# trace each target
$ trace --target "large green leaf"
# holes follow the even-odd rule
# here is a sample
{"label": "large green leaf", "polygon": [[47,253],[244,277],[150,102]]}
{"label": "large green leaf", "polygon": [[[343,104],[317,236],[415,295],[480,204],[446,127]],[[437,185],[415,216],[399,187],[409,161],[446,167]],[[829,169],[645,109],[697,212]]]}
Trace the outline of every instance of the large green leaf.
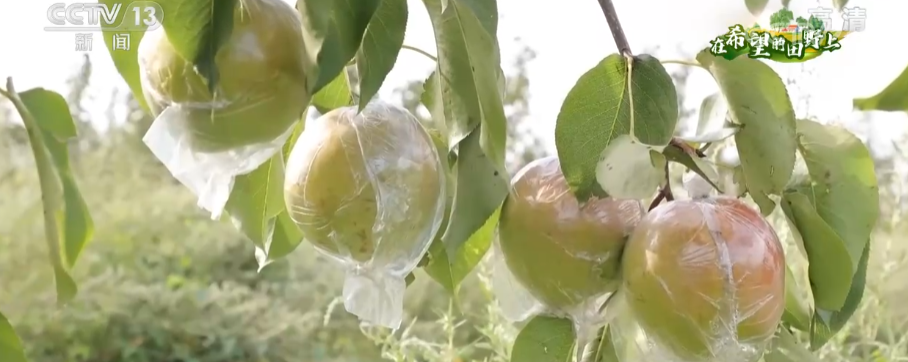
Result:
{"label": "large green leaf", "polygon": [[811,325],[810,337],[812,350],[817,350],[829,341],[838,331],[842,329],[858,308],[862,300],[865,291],[867,267],[870,253],[870,243],[869,240],[866,244],[856,272],[851,282],[851,287],[843,307],[837,311],[816,310]]}
{"label": "large green leaf", "polygon": [[792,223],[803,241],[808,260],[808,274],[816,309],[839,310],[844,304],[850,288],[852,276],[852,262],[844,243],[833,230],[820,216],[816,211],[808,196],[800,192],[786,192],[782,199],[781,205],[784,213]]}
{"label": "large green leaf", "polygon": [[795,328],[805,331],[809,330],[810,322],[810,310],[807,301],[802,298],[800,286],[793,274],[791,270],[790,265],[786,265],[785,294],[785,309],[783,315],[782,320]]}
{"label": "large green leaf", "polygon": [[495,211],[492,215],[458,250],[454,257],[449,257],[444,242],[434,242],[429,250],[430,262],[424,268],[428,275],[444,287],[447,291],[456,296],[459,288],[460,284],[479,263],[491,246],[501,209]]}
{"label": "large green leaf", "polygon": [[618,136],[631,134],[647,145],[667,145],[671,139],[678,117],[678,99],[672,79],[658,60],[648,55],[641,55],[634,58],[632,66],[628,66],[628,60],[622,55],[614,54],[607,57],[580,77],[565,99],[557,119],[555,134],[555,139],[562,170],[572,190],[580,200],[587,200],[590,196],[603,194],[596,181],[596,169],[602,153]]}
{"label": "large green leaf", "polygon": [[511,354],[510,362],[570,362],[574,356],[573,351],[575,343],[575,335],[572,322],[568,319],[545,316],[536,316],[523,327],[515,340]]}
{"label": "large green leaf", "polygon": [[219,78],[219,73],[214,60],[218,51],[230,37],[234,23],[234,14],[237,7],[237,0],[196,0],[192,1],[176,0],[157,0],[163,9],[164,18],[162,24],[166,32],[168,39],[175,49],[183,58],[191,61],[196,71],[208,81],[208,86],[211,91],[216,88]]}
{"label": "large green leaf", "polygon": [[864,111],[908,111],[908,66],[901,74],[886,87],[882,91],[871,97],[865,98],[857,98],[853,100],[854,107],[859,110]]}
{"label": "large green leaf", "polygon": [[[434,29],[437,48],[439,83],[450,147],[456,146],[479,126],[482,151],[499,171],[504,174],[507,123],[498,82],[503,75],[500,65],[500,52],[497,40],[497,1],[451,0],[443,12],[441,0],[424,0]],[[490,213],[476,216],[479,224],[484,223]]]}
{"label": "large green leaf", "polygon": [[92,237],[94,230],[93,220],[80,193],[69,165],[68,144],[69,139],[75,137],[75,127],[65,99],[57,93],[37,87],[17,95],[10,77],[7,82],[7,91],[5,95],[10,98],[23,120],[26,128],[38,171],[44,211],[45,234],[50,258],[54,271],[58,303],[64,303],[72,299],[77,293],[77,286],[69,273],[81,252]]}
{"label": "large green leaf", "polygon": [[308,86],[311,94],[316,93],[337,77],[354,57],[360,48],[365,33],[369,23],[379,6],[381,0],[322,1],[317,0],[304,0],[296,2],[296,7],[302,18],[304,44],[310,58],[305,65],[306,73],[309,77]]}
{"label": "large green leaf", "polygon": [[392,69],[397,59],[404,40],[408,16],[407,0],[382,0],[371,20],[364,35],[362,45],[356,55],[356,64],[360,80],[360,102],[359,106],[361,111],[378,92],[387,75]]}
{"label": "large green leaf", "polygon": [[267,248],[270,244],[275,231],[276,217],[285,210],[283,195],[284,167],[283,153],[279,152],[268,161],[264,163],[250,173],[237,176],[229,198],[225,206],[225,210],[230,216],[234,226],[253,242],[257,249],[257,254],[263,254],[267,256]]}
{"label": "large green leaf", "polygon": [[15,332],[12,326],[3,314],[0,312],[0,361],[7,362],[27,362],[23,347],[21,341]]}
{"label": "large green leaf", "polygon": [[745,4],[748,9],[753,15],[757,16],[761,15],[763,11],[768,3],[768,0],[745,0]]}
{"label": "large green leaf", "polygon": [[[141,87],[138,60],[138,48],[148,26],[146,21],[153,24],[152,21],[156,22],[159,17],[163,19],[163,10],[157,2],[142,2],[140,20],[137,24],[134,19],[128,18],[135,15],[134,7],[126,7],[131,4],[135,6],[139,4],[132,1],[106,0],[99,0],[98,3],[107,5],[109,10],[119,5],[120,9],[114,24],[128,24],[128,27],[111,25],[101,22],[102,26],[104,41],[108,49],[116,69],[129,87],[134,97],[144,109],[149,110]],[[149,7],[154,10],[148,11]]]}
{"label": "large green leaf", "polygon": [[[448,225],[442,237],[447,255],[461,255],[469,252],[460,250],[480,228],[488,224],[490,219],[503,202],[508,192],[508,181],[498,168],[493,160],[486,156],[480,146],[480,134],[477,130],[472,133],[458,145],[458,157],[454,167],[456,171],[456,186],[453,204]],[[457,259],[448,259],[456,263]]]}
{"label": "large green leaf", "polygon": [[844,243],[852,261],[852,266],[857,267],[865,246],[879,217],[879,193],[873,160],[866,146],[855,136],[840,126],[829,126],[807,120],[798,120],[799,149],[804,159],[813,183],[804,187],[809,189],[818,214],[836,233]]}
{"label": "large green leaf", "polygon": [[764,215],[771,213],[775,206],[769,195],[779,195],[787,184],[793,172],[797,147],[795,114],[785,86],[780,77],[767,65],[758,60],[747,57],[740,57],[730,60],[714,56],[706,50],[697,55],[697,61],[701,64],[712,74],[727,102],[730,116],[741,128],[734,136],[744,173],[746,187],[751,196],[760,207]]}
{"label": "large green leaf", "polygon": [[311,104],[322,114],[326,113],[331,110],[345,106],[349,106],[353,104],[353,96],[350,89],[348,78],[346,72],[340,72],[333,80],[314,95]]}

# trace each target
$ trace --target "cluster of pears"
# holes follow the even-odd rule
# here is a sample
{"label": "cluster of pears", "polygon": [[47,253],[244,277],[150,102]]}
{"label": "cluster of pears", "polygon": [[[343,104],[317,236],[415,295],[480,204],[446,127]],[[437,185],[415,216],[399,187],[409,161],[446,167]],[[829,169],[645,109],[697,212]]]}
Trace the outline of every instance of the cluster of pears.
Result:
{"label": "cluster of pears", "polygon": [[571,192],[561,172],[558,159],[550,156],[528,164],[514,176],[510,193],[504,204],[499,225],[499,241],[505,262],[517,281],[553,313],[570,316],[573,310],[590,299],[622,290],[631,315],[664,360],[691,362],[757,361],[760,349],[775,332],[784,310],[785,270],[783,249],[775,232],[757,211],[738,199],[723,196],[665,202],[647,213],[639,201],[597,197],[580,204]]}
{"label": "cluster of pears", "polygon": [[235,6],[233,31],[214,57],[217,73],[216,87],[211,91],[208,82],[193,65],[187,54],[182,54],[163,28],[146,32],[141,41],[138,52],[140,79],[144,97],[153,115],[157,117],[170,108],[170,118],[177,121],[182,136],[195,152],[221,152],[255,144],[266,143],[278,138],[297,122],[310,101],[304,65],[307,58],[301,27],[301,22],[294,9],[283,0],[245,0]]}

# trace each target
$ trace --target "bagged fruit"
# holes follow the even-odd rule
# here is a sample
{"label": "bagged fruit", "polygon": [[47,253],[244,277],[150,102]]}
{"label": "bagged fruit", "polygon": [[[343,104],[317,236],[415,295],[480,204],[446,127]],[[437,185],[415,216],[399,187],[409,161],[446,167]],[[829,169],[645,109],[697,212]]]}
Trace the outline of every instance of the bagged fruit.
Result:
{"label": "bagged fruit", "polygon": [[653,210],[642,220],[627,243],[622,258],[623,279],[622,300],[611,306],[619,310],[614,332],[623,340],[623,353],[634,353],[637,357],[625,355],[623,361],[712,362],[757,362],[779,326],[785,305],[785,264],[783,248],[774,230],[755,209],[733,197],[718,196],[664,203]]}
{"label": "bagged fruit", "polygon": [[572,318],[581,347],[593,338],[597,328],[605,322],[602,310],[604,302],[620,285],[620,257],[628,236],[645,213],[644,205],[638,200],[627,200],[607,198],[594,198],[580,204],[570,189],[561,171],[558,158],[553,156],[536,160],[528,164],[513,177],[509,194],[503,206],[498,228],[497,248],[507,268],[496,268],[496,281],[495,289],[503,308],[509,315],[525,318],[537,307],[514,296],[522,293],[517,286],[524,288],[540,305],[544,313]]}
{"label": "bagged fruit", "polygon": [[306,58],[300,21],[295,10],[282,0],[243,0],[234,9],[234,24],[232,32],[215,57],[218,76],[215,89],[210,92],[207,80],[198,73],[191,62],[179,54],[162,27],[145,33],[138,50],[139,72],[143,93],[152,113],[156,118],[142,140],[176,178],[197,195],[199,206],[211,212],[214,219],[219,218],[232,189],[235,176],[251,172],[272,157],[287,139],[310,101],[303,65]]}
{"label": "bagged fruit", "polygon": [[414,269],[429,247],[444,217],[446,194],[446,174],[432,138],[416,118],[405,109],[374,100],[359,114],[355,106],[336,109],[308,122],[288,157],[284,187],[285,202],[292,218],[300,227],[308,241],[321,251],[345,265],[347,274],[343,289],[345,309],[368,323],[397,329],[401,323],[406,275]]}

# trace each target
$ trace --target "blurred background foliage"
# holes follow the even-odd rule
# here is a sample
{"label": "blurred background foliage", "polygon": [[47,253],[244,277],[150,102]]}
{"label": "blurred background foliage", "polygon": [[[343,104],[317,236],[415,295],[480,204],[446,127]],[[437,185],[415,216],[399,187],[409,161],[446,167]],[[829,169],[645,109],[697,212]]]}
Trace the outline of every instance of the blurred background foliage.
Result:
{"label": "blurred background foliage", "polygon": [[[406,293],[407,324],[395,333],[362,327],[339,305],[343,272],[304,244],[287,258],[257,272],[252,247],[226,220],[212,221],[196,207],[194,197],[171,177],[140,141],[153,119],[144,114],[130,94],[114,94],[108,113],[89,115],[82,106],[89,96],[91,63],[88,57],[70,80],[70,93],[65,95],[80,131],[80,138],[71,144],[74,168],[97,225],[96,234],[74,272],[81,290],[75,302],[57,309],[42,234],[39,188],[26,136],[8,102],[0,104],[0,228],[0,307],[19,331],[33,362],[368,362],[381,360],[459,362],[474,361],[505,362],[517,328],[503,319],[491,292],[487,264],[482,264],[465,283],[456,306],[441,288],[422,273]],[[902,221],[904,176],[894,171],[906,164],[906,154],[877,159],[884,213],[876,235],[867,293],[861,309],[842,333],[821,351],[823,361],[908,362],[908,307],[898,301],[908,296],[905,280],[906,223]],[[510,120],[508,164],[512,172],[533,159],[547,155],[542,142],[528,124],[531,105],[526,67],[536,54],[528,47],[506,67],[507,79],[506,109]],[[414,82],[398,89],[396,101],[426,120],[427,113],[419,103],[422,82]],[[683,99],[687,70],[673,74]],[[101,131],[89,117],[102,118],[115,126]],[[127,104],[126,120],[116,118],[115,108]],[[696,109],[681,109],[685,120],[696,116]]]}

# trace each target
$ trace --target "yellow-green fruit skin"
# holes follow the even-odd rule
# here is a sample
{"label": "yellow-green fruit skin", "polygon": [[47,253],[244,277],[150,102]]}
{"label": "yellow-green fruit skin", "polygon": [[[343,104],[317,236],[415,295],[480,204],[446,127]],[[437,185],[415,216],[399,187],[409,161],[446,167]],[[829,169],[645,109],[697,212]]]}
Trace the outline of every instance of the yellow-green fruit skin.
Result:
{"label": "yellow-green fruit skin", "polygon": [[623,278],[628,306],[643,330],[656,342],[681,361],[708,361],[735,356],[736,361],[747,362],[759,359],[759,352],[745,353],[747,349],[760,348],[772,337],[780,322],[785,306],[785,264],[782,246],[775,232],[757,211],[736,198],[720,197],[709,199],[681,200],[662,204],[653,210],[642,220],[628,242],[623,255]]}
{"label": "yellow-green fruit skin", "polygon": [[310,122],[294,146],[288,159],[284,187],[285,202],[291,217],[299,226],[308,240],[321,250],[341,260],[363,263],[395,264],[418,262],[438,230],[444,212],[446,175],[433,140],[416,118],[404,109],[385,105],[375,106],[371,104],[358,116],[356,107],[346,107],[333,110]]}
{"label": "yellow-green fruit skin", "polygon": [[233,32],[214,58],[219,76],[214,94],[208,90],[207,81],[195,71],[191,61],[183,58],[169,40],[163,28],[148,32],[142,39],[139,50],[140,77],[144,96],[152,113],[157,117],[169,106],[180,106],[180,124],[193,150],[199,152],[218,152],[255,144],[266,143],[279,138],[297,121],[308,104],[311,96],[307,90],[307,78],[303,68],[306,57],[300,22],[294,9],[281,0],[245,0],[235,8]]}
{"label": "yellow-green fruit skin", "polygon": [[558,157],[548,157],[533,161],[520,170],[512,179],[510,192],[503,206],[498,229],[500,247],[507,266],[516,279],[536,298],[551,310],[569,313],[581,303],[615,290],[619,284],[620,258],[626,239],[644,214],[643,205],[637,200],[625,200],[606,198],[588,200],[582,207],[571,191],[561,171]]}

